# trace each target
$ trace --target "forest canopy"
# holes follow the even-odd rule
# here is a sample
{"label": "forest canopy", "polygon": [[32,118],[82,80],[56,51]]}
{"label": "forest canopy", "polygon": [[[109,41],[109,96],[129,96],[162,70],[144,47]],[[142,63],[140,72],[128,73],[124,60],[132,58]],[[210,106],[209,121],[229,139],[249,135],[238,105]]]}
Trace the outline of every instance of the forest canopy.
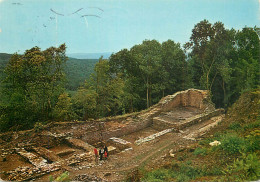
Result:
{"label": "forest canopy", "polygon": [[101,58],[91,62],[93,70],[84,67],[76,74],[72,71],[66,71],[66,66],[72,67],[78,64],[67,64],[66,49],[65,43],[58,48],[52,47],[42,51],[37,47],[27,50],[23,55],[13,54],[7,64],[5,68],[1,67],[4,72],[1,71],[0,130],[2,131],[32,128],[37,123],[53,121],[85,120],[117,115],[139,111],[149,107],[156,103],[164,96],[189,88],[206,89],[210,91],[212,100],[216,106],[226,108],[235,102],[244,91],[250,90],[258,87],[260,79],[259,46],[259,27],[252,28],[246,27],[241,30],[227,29],[222,22],[209,23],[206,19],[194,25],[190,39],[182,48],[180,44],[170,40],[161,43],[156,40],[144,40],[140,45],[135,45],[129,49],[123,49],[111,55],[108,60]]}

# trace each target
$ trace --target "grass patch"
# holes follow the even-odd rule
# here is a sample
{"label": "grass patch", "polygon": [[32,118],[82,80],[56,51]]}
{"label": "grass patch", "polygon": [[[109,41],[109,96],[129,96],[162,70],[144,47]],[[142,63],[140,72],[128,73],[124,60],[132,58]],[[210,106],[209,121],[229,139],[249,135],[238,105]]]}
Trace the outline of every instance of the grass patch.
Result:
{"label": "grass patch", "polygon": [[229,127],[228,128],[228,129],[238,131],[242,129],[242,127],[240,123],[238,122],[233,122],[235,123],[231,123]]}
{"label": "grass patch", "polygon": [[202,148],[198,147],[198,149],[197,147],[193,153],[193,154],[197,156],[198,155],[204,156],[207,155],[207,149],[206,148]]}
{"label": "grass patch", "polygon": [[258,180],[260,177],[260,163],[259,158],[256,153],[252,153],[248,155],[244,154],[242,156],[240,159],[236,159],[231,165],[227,165],[226,170],[225,168],[224,173],[228,180],[233,181],[242,181],[251,180],[249,181]]}
{"label": "grass patch", "polygon": [[145,174],[141,181],[151,181],[155,182],[168,181],[178,181],[178,182],[194,180],[195,179],[202,176],[203,172],[203,170],[199,168],[192,166],[191,160],[187,162],[179,165],[178,163],[172,164],[172,168],[168,169],[162,168],[151,171]]}

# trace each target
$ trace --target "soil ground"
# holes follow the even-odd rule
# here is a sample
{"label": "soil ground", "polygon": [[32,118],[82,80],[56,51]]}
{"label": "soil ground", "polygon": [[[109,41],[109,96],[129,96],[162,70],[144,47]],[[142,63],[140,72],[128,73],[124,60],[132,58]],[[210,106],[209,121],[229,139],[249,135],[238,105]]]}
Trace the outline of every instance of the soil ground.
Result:
{"label": "soil ground", "polygon": [[[132,143],[131,146],[133,149],[126,152],[121,152],[114,155],[109,156],[108,160],[104,161],[99,161],[99,164],[91,168],[82,168],[79,171],[79,167],[71,167],[69,172],[72,179],[79,175],[83,175],[96,176],[106,181],[123,181],[127,176],[127,174],[141,168],[147,168],[152,169],[162,165],[162,163],[165,163],[167,157],[169,160],[169,152],[172,148],[174,153],[178,151],[191,146],[197,142],[195,141],[183,138],[185,136],[192,133],[205,126],[205,123],[200,123],[188,128],[182,133],[177,133],[171,132],[159,137],[154,140],[138,145],[133,144],[134,141],[140,137],[146,137],[159,131],[157,131],[150,127],[130,135],[123,136],[122,138]],[[208,124],[213,121],[207,121],[206,123]]]}

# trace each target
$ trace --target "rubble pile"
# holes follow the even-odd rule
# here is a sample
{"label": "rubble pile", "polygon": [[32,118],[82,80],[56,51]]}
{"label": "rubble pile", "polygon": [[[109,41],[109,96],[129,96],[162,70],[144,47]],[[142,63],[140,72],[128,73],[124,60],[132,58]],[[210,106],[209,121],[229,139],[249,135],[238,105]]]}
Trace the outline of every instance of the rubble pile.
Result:
{"label": "rubble pile", "polygon": [[104,180],[96,176],[88,175],[84,174],[82,175],[78,175],[72,180],[75,181],[91,181],[100,182],[104,181]]}
{"label": "rubble pile", "polygon": [[32,168],[33,167],[19,167],[14,170],[6,172],[6,175],[8,175],[8,180],[13,181],[22,181],[31,179],[35,177],[41,176],[45,174],[59,170],[61,166],[57,163],[52,163],[54,164],[47,164],[43,166],[36,166]]}
{"label": "rubble pile", "polygon": [[5,161],[7,156],[14,153],[16,151],[13,149],[2,149],[1,151],[0,158],[0,162],[4,162]]}
{"label": "rubble pile", "polygon": [[73,155],[67,159],[63,160],[63,159],[58,161],[51,164],[48,164],[46,159],[43,158],[25,150],[24,148],[17,148],[16,151],[17,153],[27,159],[30,163],[34,165],[34,167],[19,167],[14,170],[6,172],[5,171],[5,175],[8,175],[8,180],[15,181],[20,181],[29,180],[49,173],[52,172],[59,170],[65,166],[78,164],[84,161],[88,161],[88,165],[84,166],[87,168],[93,167],[93,156],[90,152],[76,155],[76,154]]}
{"label": "rubble pile", "polygon": [[30,163],[34,165],[35,166],[43,166],[47,165],[47,160],[40,156],[38,156],[32,153],[27,151],[23,148],[16,148],[16,152],[20,155],[26,159],[28,159]]}
{"label": "rubble pile", "polygon": [[93,156],[92,152],[88,152],[88,153],[76,154],[75,154],[67,159],[65,160],[68,166],[69,165],[74,165],[80,163],[84,161],[91,162],[89,163],[93,162],[94,158],[94,154]]}

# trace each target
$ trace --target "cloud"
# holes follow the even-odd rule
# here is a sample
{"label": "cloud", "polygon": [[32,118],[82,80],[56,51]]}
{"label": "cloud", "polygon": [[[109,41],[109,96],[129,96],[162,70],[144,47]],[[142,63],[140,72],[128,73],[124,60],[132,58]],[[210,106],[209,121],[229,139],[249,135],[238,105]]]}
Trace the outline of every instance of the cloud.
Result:
{"label": "cloud", "polygon": [[2,30],[0,27],[0,32],[1,34]]}

